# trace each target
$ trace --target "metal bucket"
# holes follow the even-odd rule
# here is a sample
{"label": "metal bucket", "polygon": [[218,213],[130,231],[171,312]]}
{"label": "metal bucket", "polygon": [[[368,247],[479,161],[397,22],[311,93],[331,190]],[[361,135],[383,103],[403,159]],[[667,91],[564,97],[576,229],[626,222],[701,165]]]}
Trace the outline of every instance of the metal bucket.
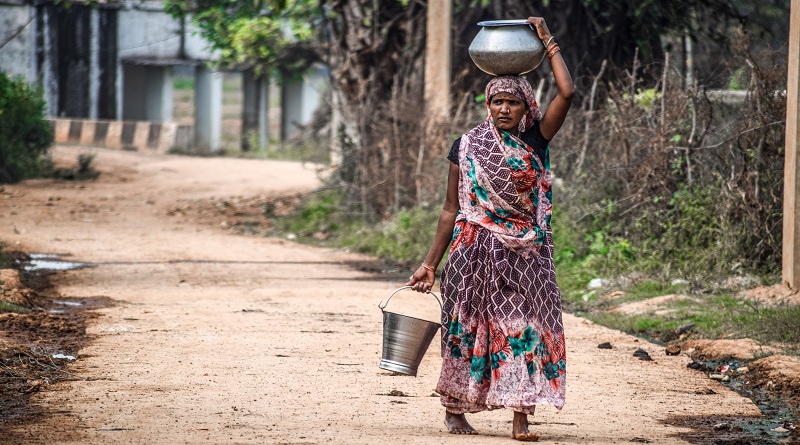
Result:
{"label": "metal bucket", "polygon": [[[396,290],[387,298],[385,304],[382,300],[378,306],[383,314],[383,340],[382,357],[379,368],[409,375],[416,376],[418,367],[434,336],[441,328],[441,324],[384,310],[392,297],[399,291],[411,288],[411,286],[405,286]],[[439,304],[441,312],[441,302],[435,294],[430,293]]]}

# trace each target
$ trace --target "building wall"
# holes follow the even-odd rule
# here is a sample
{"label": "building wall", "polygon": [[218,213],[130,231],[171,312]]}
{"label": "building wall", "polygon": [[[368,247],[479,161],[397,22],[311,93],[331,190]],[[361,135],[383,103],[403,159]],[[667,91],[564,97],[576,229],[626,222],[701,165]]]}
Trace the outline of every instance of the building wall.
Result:
{"label": "building wall", "polygon": [[92,76],[93,55],[92,50],[92,8],[76,4],[68,8],[61,8],[54,6],[45,6],[50,12],[47,23],[47,29],[52,37],[51,54],[55,57],[50,60],[55,62],[53,67],[58,85],[56,116],[89,117],[90,111],[90,98],[93,94],[92,89],[96,81]]}
{"label": "building wall", "polygon": [[[181,57],[181,23],[163,11],[161,2],[145,2],[141,5],[133,9],[124,9],[119,11],[118,16],[119,29],[118,36],[120,58],[124,60],[133,59],[175,59]],[[189,25],[190,21],[187,17],[185,29],[183,33],[183,56],[189,59],[202,60],[208,60],[213,58],[213,53],[207,49],[209,44]]]}
{"label": "building wall", "polygon": [[[184,65],[201,72],[205,62],[216,58],[217,54],[209,49],[209,45],[191,25],[189,17],[182,23],[164,12],[161,0],[117,2],[42,2],[31,0],[0,0],[0,45],[9,40],[0,50],[0,70],[22,76],[41,87],[47,106],[47,115],[54,117],[108,120],[129,119],[168,123],[172,118],[171,88],[173,67]],[[273,100],[281,102],[280,119],[268,120],[270,128],[280,128],[284,138],[289,138],[311,119],[327,86],[327,69],[316,65],[302,79],[284,86],[283,94],[273,94]],[[270,112],[265,105],[257,107],[255,123],[267,118],[261,114]],[[217,89],[209,87],[209,92],[201,91],[200,95],[214,93]],[[215,117],[209,125],[219,125]],[[208,110],[196,110],[201,114]]]}
{"label": "building wall", "polygon": [[29,81],[36,79],[35,59],[36,39],[36,22],[34,18],[35,8],[28,5],[0,5],[0,44],[4,43],[16,33],[19,28],[25,26],[22,31],[2,48],[0,48],[0,70],[11,74],[24,76]]}

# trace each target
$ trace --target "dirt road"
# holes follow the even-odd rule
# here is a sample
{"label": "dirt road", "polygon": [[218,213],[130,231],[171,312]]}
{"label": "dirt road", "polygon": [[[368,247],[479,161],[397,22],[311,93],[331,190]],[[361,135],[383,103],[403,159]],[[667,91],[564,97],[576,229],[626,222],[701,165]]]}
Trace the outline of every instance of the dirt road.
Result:
{"label": "dirt road", "polygon": [[[297,163],[155,155],[97,149],[95,164],[102,173],[97,182],[77,183],[38,180],[5,187],[5,199],[0,202],[0,239],[25,252],[67,254],[69,260],[98,264],[94,267],[60,273],[54,281],[64,297],[110,297],[116,303],[101,310],[88,329],[94,339],[69,369],[86,380],[59,383],[38,394],[34,400],[52,414],[43,422],[14,432],[23,443],[164,444],[192,443],[351,444],[510,443],[511,413],[498,410],[469,418],[482,435],[468,438],[446,434],[439,400],[432,396],[439,365],[436,341],[423,361],[417,378],[393,375],[379,369],[382,322],[377,303],[402,283],[362,271],[354,265],[371,259],[350,253],[299,245],[276,239],[232,234],[217,222],[199,220],[192,212],[174,211],[213,197],[244,197],[313,189],[318,183],[314,171]],[[685,366],[689,358],[665,356],[662,348],[575,317],[565,315],[568,350],[568,387],[566,407],[560,412],[546,405],[539,410],[531,426],[548,444],[685,443],[679,436],[689,430],[664,423],[670,417],[758,416],[759,410],[750,402]],[[406,292],[398,294],[396,307],[436,319],[437,305],[428,297]],[[74,162],[80,149],[62,146],[55,150],[56,159]],[[655,359],[643,362],[631,354],[641,346]],[[598,343],[612,342],[612,350],[597,349]]]}

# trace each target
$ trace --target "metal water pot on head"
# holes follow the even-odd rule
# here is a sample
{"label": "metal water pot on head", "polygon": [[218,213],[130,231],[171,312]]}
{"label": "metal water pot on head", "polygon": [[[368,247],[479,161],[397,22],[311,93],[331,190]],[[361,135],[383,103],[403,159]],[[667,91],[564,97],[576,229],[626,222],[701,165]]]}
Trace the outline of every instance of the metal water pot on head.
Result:
{"label": "metal water pot on head", "polygon": [[481,29],[471,43],[468,49],[469,54],[476,66],[486,73],[494,75],[519,75],[527,73],[537,68],[545,57],[546,49],[535,30],[526,20],[497,20],[478,22]]}

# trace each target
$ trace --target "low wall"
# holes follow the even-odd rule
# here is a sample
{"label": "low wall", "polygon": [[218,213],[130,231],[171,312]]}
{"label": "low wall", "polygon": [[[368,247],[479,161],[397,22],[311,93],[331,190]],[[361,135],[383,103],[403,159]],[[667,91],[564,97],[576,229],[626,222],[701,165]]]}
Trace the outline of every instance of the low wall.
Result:
{"label": "low wall", "polygon": [[54,133],[54,143],[59,144],[76,144],[109,148],[165,153],[173,148],[180,149],[190,149],[193,145],[194,128],[190,125],[181,125],[174,123],[160,123],[145,121],[121,121],[51,118],[50,122]]}

